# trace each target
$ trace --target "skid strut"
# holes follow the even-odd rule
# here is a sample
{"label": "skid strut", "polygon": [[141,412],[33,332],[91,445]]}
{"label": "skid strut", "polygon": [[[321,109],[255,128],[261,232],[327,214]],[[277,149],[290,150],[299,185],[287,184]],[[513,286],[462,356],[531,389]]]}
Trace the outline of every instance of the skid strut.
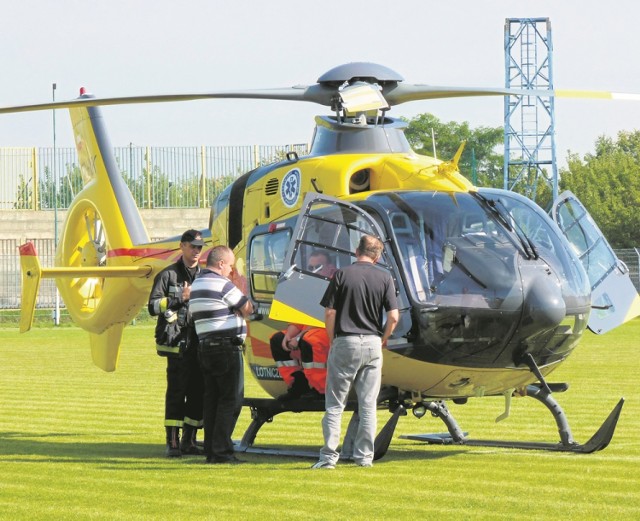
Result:
{"label": "skid strut", "polygon": [[445,433],[405,435],[401,435],[400,438],[426,442],[430,444],[456,444],[467,445],[556,451],[580,453],[590,453],[604,449],[609,444],[615,431],[625,398],[621,398],[597,431],[585,444],[580,444],[574,440],[566,415],[556,400],[544,387],[530,384],[527,388],[527,395],[541,402],[551,413],[556,423],[560,437],[560,443],[503,441],[499,440],[476,440],[467,438],[443,401],[428,402],[424,404],[433,416],[440,418],[445,424],[449,432]]}
{"label": "skid strut", "polygon": [[[272,455],[279,455],[301,457],[318,457],[318,450],[312,451],[295,450],[282,448],[263,448],[254,446],[256,436],[265,423],[271,423],[276,415],[287,412],[325,411],[325,405],[324,400],[295,400],[284,402],[273,399],[261,399],[247,398],[242,405],[250,407],[252,420],[239,442],[234,442],[236,451]],[[374,449],[374,461],[382,458],[387,452],[400,416],[408,414],[401,403],[394,403],[390,408],[393,412],[388,420],[376,437]],[[357,431],[359,420],[356,401],[349,401],[344,411],[353,411],[342,446],[341,459],[350,459],[353,451],[353,445]]]}

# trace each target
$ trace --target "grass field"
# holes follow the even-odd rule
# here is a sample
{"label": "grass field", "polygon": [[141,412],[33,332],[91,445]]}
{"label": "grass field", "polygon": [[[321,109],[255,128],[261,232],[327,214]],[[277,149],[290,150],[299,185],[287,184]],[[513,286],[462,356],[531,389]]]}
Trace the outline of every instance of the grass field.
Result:
{"label": "grass field", "polygon": [[[243,454],[249,464],[208,466],[194,456],[172,461],[164,458],[163,398],[164,390],[164,361],[155,354],[150,324],[127,327],[118,371],[105,374],[91,364],[87,335],[74,327],[35,329],[21,336],[15,329],[0,329],[0,519],[274,519],[280,520],[368,519],[505,519],[540,518],[571,519],[640,519],[640,393],[638,385],[640,320],[636,320],[601,338],[588,333],[579,349],[549,380],[571,382],[569,391],[557,397],[569,419],[576,440],[586,442],[622,395],[627,399],[612,444],[601,452],[585,455],[458,446],[436,447],[397,438],[400,434],[444,431],[441,422],[428,416],[418,421],[411,415],[401,418],[388,454],[369,470],[342,463],[335,471],[310,471],[311,460]],[[449,406],[463,429],[475,438],[557,441],[559,437],[553,419],[535,399],[514,400],[511,417],[496,425],[494,420],[503,410],[503,400],[489,397]],[[256,444],[318,449],[321,444],[320,413],[281,415],[259,433]],[[264,395],[250,377],[247,382],[247,397]],[[234,437],[241,437],[250,415],[244,410]],[[386,420],[388,413],[379,411],[380,423]]]}

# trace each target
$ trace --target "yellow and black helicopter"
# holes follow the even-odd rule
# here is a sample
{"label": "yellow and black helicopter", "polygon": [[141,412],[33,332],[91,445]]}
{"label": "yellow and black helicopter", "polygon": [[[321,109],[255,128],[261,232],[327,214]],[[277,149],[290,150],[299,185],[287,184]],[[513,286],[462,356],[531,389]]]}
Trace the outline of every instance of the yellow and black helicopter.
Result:
{"label": "yellow and black helicopter", "polygon": [[[380,265],[394,277],[401,310],[399,324],[384,353],[383,383],[378,402],[392,413],[376,440],[376,459],[385,454],[398,420],[410,408],[418,418],[429,412],[444,421],[449,434],[416,436],[430,443],[480,444],[589,453],[608,446],[625,400],[621,399],[593,437],[583,445],[575,441],[565,415],[552,394],[566,390],[567,384],[546,382],[548,375],[572,353],[587,328],[601,334],[640,314],[640,299],[626,271],[580,202],[570,193],[561,194],[549,215],[529,199],[510,191],[474,187],[457,169],[462,147],[450,162],[415,154],[404,135],[405,123],[386,114],[392,106],[411,101],[462,96],[572,96],[572,91],[460,88],[407,84],[397,72],[377,64],[363,62],[340,65],[323,74],[314,85],[288,88],[98,99],[83,92],[76,100],[0,108],[1,113],[69,107],[84,184],[69,209],[57,250],[54,268],[41,268],[31,243],[20,248],[23,277],[21,331],[30,329],[40,278],[54,277],[67,309],[76,324],[89,332],[93,361],[106,372],[116,370],[122,332],[147,302],[153,276],[180,255],[178,236],[150,243],[143,221],[116,164],[99,105],[233,98],[305,101],[331,107],[330,115],[318,116],[309,156],[288,153],[281,162],[258,168],[239,177],[212,202],[209,229],[202,231],[208,245],[227,244],[233,248],[256,311],[247,342],[246,358],[253,375],[269,395],[276,397],[285,391],[269,349],[269,337],[289,322],[323,326],[324,309],[318,304],[329,279],[307,269],[307,258],[322,249],[339,269],[353,261],[355,248],[362,233],[380,237],[386,246]],[[508,416],[512,396],[531,396],[551,411],[561,436],[558,443],[515,442],[468,439],[449,411],[445,402],[463,403],[483,396],[505,396],[504,417]],[[246,398],[253,419],[237,450],[252,450],[258,430],[280,412],[322,410],[324,403]],[[630,97],[598,92],[595,97]]]}

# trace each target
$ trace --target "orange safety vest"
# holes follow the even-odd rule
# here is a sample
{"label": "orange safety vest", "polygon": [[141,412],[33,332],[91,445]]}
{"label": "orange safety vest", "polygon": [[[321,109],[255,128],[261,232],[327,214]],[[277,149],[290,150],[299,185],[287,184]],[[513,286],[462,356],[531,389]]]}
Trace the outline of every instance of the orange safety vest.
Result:
{"label": "orange safety vest", "polygon": [[[302,354],[302,365],[304,373],[311,387],[315,389],[321,394],[325,393],[326,386],[327,360],[330,347],[330,342],[327,334],[325,328],[312,328],[302,334],[302,340],[311,346],[311,358],[304,351]],[[301,349],[305,350],[305,345]]]}

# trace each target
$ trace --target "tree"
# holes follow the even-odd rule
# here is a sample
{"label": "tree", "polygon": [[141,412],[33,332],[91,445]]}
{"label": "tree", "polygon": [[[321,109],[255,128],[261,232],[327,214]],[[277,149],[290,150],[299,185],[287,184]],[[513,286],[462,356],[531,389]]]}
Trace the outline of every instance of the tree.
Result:
{"label": "tree", "polygon": [[[80,169],[76,164],[65,164],[66,172],[59,177],[58,185],[56,186],[52,169],[49,165],[45,165],[39,180],[38,190],[39,200],[39,209],[45,210],[56,208],[61,209],[68,208],[76,193],[82,189],[82,181]],[[21,209],[33,208],[33,193],[30,183],[28,183],[24,175],[20,174],[19,178],[14,208]]]}
{"label": "tree", "polygon": [[[435,136],[436,152],[439,159],[451,161],[463,141],[467,142],[458,166],[461,173],[479,186],[502,187],[503,183],[503,155],[495,152],[496,147],[503,143],[504,136],[503,127],[481,127],[471,129],[468,122],[459,123],[455,122],[442,123],[435,115],[425,113],[408,120],[408,126],[405,133],[410,144],[417,152],[428,155],[432,155],[432,131]],[[477,179],[472,178],[474,157]]]}
{"label": "tree", "polygon": [[640,246],[640,168],[640,131],[619,131],[616,141],[609,137],[602,136],[597,139],[594,154],[587,154],[581,159],[578,154],[569,152],[566,169],[561,169],[559,186],[563,190],[570,190],[578,197],[588,210],[608,240],[614,248],[630,248]]}
{"label": "tree", "polygon": [[32,190],[29,181],[26,179],[24,174],[20,174],[18,179],[18,183],[16,195],[16,199],[14,205],[14,209],[31,209],[32,201]]}

